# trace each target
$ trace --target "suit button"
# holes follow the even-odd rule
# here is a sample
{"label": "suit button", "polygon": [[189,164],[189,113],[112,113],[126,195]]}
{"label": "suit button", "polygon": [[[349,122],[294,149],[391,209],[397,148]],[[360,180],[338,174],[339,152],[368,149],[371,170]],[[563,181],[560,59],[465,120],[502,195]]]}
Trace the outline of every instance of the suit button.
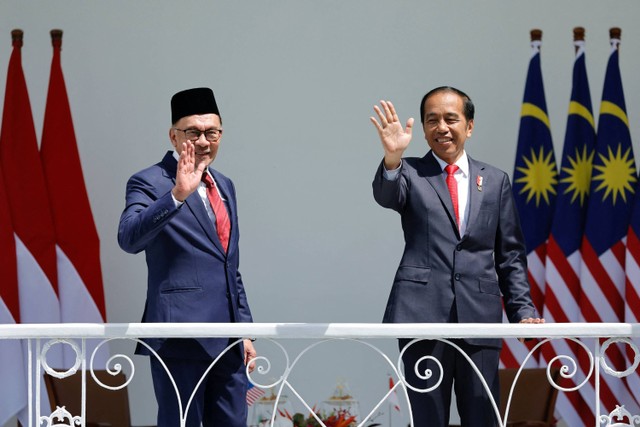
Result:
{"label": "suit button", "polygon": [[458,273],[457,272],[454,276],[454,278],[456,281],[460,281],[461,277],[462,276]]}
{"label": "suit button", "polygon": [[462,245],[458,244],[456,247],[457,252],[458,251],[461,251],[462,249]]}

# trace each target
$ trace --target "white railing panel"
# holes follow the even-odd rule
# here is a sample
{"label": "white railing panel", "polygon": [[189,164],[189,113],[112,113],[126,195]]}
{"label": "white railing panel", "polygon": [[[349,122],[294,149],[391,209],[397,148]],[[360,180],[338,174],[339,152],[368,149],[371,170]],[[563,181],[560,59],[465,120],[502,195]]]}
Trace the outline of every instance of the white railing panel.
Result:
{"label": "white railing panel", "polygon": [[[553,340],[567,340],[575,342],[588,358],[588,369],[583,380],[573,388],[564,388],[554,383],[548,369],[547,376],[550,383],[562,393],[576,392],[591,381],[595,390],[594,410],[596,427],[640,426],[640,414],[631,414],[622,404],[609,414],[600,414],[599,398],[601,375],[621,379],[631,374],[637,374],[640,361],[640,353],[632,338],[640,338],[640,325],[624,323],[512,325],[504,324],[295,324],[289,323],[253,324],[166,324],[36,324],[0,325],[0,339],[18,339],[26,341],[29,397],[29,426],[85,426],[87,371],[100,386],[113,390],[121,389],[128,386],[135,375],[135,363],[128,354],[115,354],[107,360],[107,370],[113,374],[122,373],[124,362],[129,375],[125,383],[112,386],[101,383],[94,373],[94,360],[97,353],[112,340],[127,340],[146,345],[141,338],[171,337],[253,337],[273,344],[278,351],[282,372],[272,373],[273,357],[260,355],[254,360],[256,371],[248,374],[251,382],[260,388],[272,390],[275,396],[270,418],[265,425],[276,426],[278,408],[285,394],[292,394],[321,426],[326,427],[319,410],[307,402],[292,378],[301,360],[327,342],[345,341],[361,346],[380,359],[388,372],[392,372],[396,385],[356,421],[357,427],[366,427],[394,391],[400,392],[408,403],[408,389],[427,393],[438,387],[442,378],[442,367],[437,359],[425,354],[424,359],[432,359],[441,372],[421,372],[420,376],[438,378],[437,384],[428,389],[419,390],[405,381],[401,357],[397,351],[391,356],[371,342],[379,339],[413,338],[412,343],[422,339],[437,339],[452,346],[471,362],[453,340],[461,338],[542,338],[531,351],[520,368],[508,399],[509,404],[517,380],[528,359],[534,356],[541,347]],[[81,408],[80,414],[71,414],[62,406],[51,412],[41,402],[43,387],[41,379],[43,372],[57,378],[63,378],[73,375],[82,375]],[[612,345],[622,345],[634,353],[633,363],[620,372],[612,368],[607,357],[607,349]],[[48,363],[47,354],[54,346],[68,346],[77,357],[67,370],[57,370]],[[579,363],[570,355],[559,354],[549,362],[549,366],[560,366],[560,378],[575,378]],[[195,391],[186,402],[182,401],[172,378],[176,391],[176,399],[181,411],[181,425],[184,425]],[[312,341],[294,355],[289,353],[285,344],[291,339]],[[498,408],[498,402],[492,401],[493,407],[501,427],[505,426]],[[88,355],[86,340],[100,340]],[[488,394],[490,390],[475,365],[474,371],[479,375]],[[593,343],[592,349],[578,338],[590,338]],[[225,352],[243,341],[239,339],[228,346]],[[166,367],[157,353],[147,346],[151,352]],[[212,362],[210,369],[217,363],[217,359]],[[504,419],[508,419],[509,405]]]}

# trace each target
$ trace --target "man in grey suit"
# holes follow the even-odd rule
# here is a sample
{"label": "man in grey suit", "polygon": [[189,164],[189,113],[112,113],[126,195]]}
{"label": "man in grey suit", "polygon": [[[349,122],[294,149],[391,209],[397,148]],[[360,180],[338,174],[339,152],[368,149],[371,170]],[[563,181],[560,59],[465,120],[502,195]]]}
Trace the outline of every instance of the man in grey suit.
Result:
{"label": "man in grey suit", "polygon": [[[404,323],[501,323],[503,302],[509,322],[541,323],[530,297],[524,241],[507,174],[496,168],[470,158],[464,150],[465,141],[472,135],[474,124],[474,105],[466,93],[451,87],[439,87],[426,94],[421,101],[421,123],[430,150],[423,158],[401,158],[411,139],[414,119],[409,118],[404,128],[391,102],[385,101],[374,107],[377,117],[370,118],[377,130],[384,150],[384,158],[376,173],[373,183],[374,198],[381,206],[400,212],[405,241],[405,248],[388,300],[383,322]],[[462,427],[488,427],[496,424],[496,418],[487,393],[469,363],[451,346],[436,340],[425,340],[409,345],[410,340],[400,340],[406,381],[421,391],[435,386],[442,374],[442,383],[432,391],[418,392],[409,389],[414,425],[422,427],[448,426],[452,387],[455,391]],[[498,370],[501,339],[465,339],[455,341],[482,372],[497,403],[499,398]],[[430,368],[434,374],[431,379],[418,378],[416,371],[425,372]],[[434,357],[443,365],[441,369],[430,358],[424,359],[428,354]]]}

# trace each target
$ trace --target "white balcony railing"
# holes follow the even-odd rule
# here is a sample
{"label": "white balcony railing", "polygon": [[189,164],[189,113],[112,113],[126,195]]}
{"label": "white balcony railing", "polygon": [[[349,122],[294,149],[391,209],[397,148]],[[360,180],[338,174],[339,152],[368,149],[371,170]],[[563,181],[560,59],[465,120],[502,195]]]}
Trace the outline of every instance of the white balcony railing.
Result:
{"label": "white balcony railing", "polygon": [[[592,405],[596,427],[609,426],[640,426],[640,414],[631,414],[621,403],[613,412],[601,413],[600,394],[602,381],[628,381],[624,378],[639,375],[640,352],[633,341],[640,339],[640,324],[617,323],[524,325],[516,324],[293,324],[256,323],[252,324],[144,324],[132,323],[127,324],[38,324],[0,325],[0,344],[13,340],[22,340],[24,350],[24,365],[28,367],[28,427],[72,425],[85,426],[85,371],[93,375],[95,356],[101,347],[114,340],[125,340],[139,342],[141,338],[165,337],[169,338],[204,337],[255,337],[261,342],[273,343],[281,354],[277,356],[259,355],[255,361],[258,368],[248,376],[256,386],[273,390],[275,397],[271,419],[264,425],[275,426],[277,407],[284,394],[292,394],[321,425],[325,425],[313,408],[298,391],[299,387],[292,380],[292,374],[303,356],[316,350],[319,343],[336,340],[355,341],[380,358],[387,370],[395,377],[396,383],[371,409],[356,421],[358,427],[366,427],[392,392],[397,392],[406,399],[408,386],[404,381],[402,364],[397,350],[387,353],[377,345],[379,339],[393,340],[397,338],[430,339],[442,340],[459,349],[451,340],[461,338],[539,338],[520,369],[545,346],[553,347],[553,356],[548,365],[560,368],[560,378],[572,378],[576,384],[570,388],[564,388],[547,377],[552,384],[561,393],[579,393],[584,386],[593,390]],[[60,378],[81,373],[83,379],[81,412],[72,415],[64,408],[58,408],[52,413],[41,405],[42,382],[34,380],[44,373]],[[57,370],[49,366],[48,353],[54,345],[60,345],[76,356],[73,366],[64,370]],[[107,369],[114,373],[122,370],[122,363],[128,364],[129,376],[124,384],[109,388],[120,389],[128,386],[135,375],[134,361],[129,355],[122,353],[111,356],[107,362]],[[612,345],[623,349],[617,355],[626,354],[630,360],[624,370],[613,370],[608,351]],[[290,355],[286,344],[289,339],[302,340],[305,344],[297,354]],[[562,346],[558,343],[575,342],[581,354],[578,362],[576,353],[562,353]],[[275,375],[271,370],[273,357],[282,358],[282,371]],[[505,426],[496,402],[492,402],[501,427]],[[187,414],[189,402],[181,402],[177,400]],[[426,376],[440,374],[431,372],[422,372]]]}

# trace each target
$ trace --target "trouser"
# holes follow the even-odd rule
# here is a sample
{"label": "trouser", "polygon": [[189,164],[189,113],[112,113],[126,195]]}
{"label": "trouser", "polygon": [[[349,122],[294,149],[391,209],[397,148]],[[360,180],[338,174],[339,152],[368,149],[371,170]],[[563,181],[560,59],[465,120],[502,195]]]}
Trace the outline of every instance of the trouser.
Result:
{"label": "trouser", "polygon": [[[463,355],[450,345],[436,340],[422,340],[408,347],[403,355],[404,373],[409,384],[421,390],[434,387],[442,376],[442,383],[432,391],[421,393],[408,389],[409,398],[415,427],[445,427],[449,425],[452,387],[455,391],[456,401],[462,427],[491,427],[497,424],[495,413],[488,395],[477,374]],[[489,387],[497,405],[499,405],[499,384],[498,373],[500,349],[467,344],[461,340],[451,340],[468,355],[484,377]],[[428,379],[417,378],[416,367],[418,372],[423,374],[430,369],[433,375]],[[400,339],[398,344],[401,350],[411,341],[407,339]],[[426,356],[434,356],[442,365],[441,369],[432,359],[420,360]]]}
{"label": "trouser", "polygon": [[[210,427],[246,427],[247,409],[246,399],[247,381],[245,366],[239,351],[233,348],[220,358],[207,374],[197,389],[188,409],[186,423],[187,427]],[[158,405],[158,427],[180,427],[180,416],[184,417],[184,412],[193,392],[203,375],[211,365],[213,359],[205,360],[183,359],[172,357],[163,358],[179,390],[183,414],[181,415],[174,386],[162,365],[154,356],[151,356],[151,370],[156,398]]]}

